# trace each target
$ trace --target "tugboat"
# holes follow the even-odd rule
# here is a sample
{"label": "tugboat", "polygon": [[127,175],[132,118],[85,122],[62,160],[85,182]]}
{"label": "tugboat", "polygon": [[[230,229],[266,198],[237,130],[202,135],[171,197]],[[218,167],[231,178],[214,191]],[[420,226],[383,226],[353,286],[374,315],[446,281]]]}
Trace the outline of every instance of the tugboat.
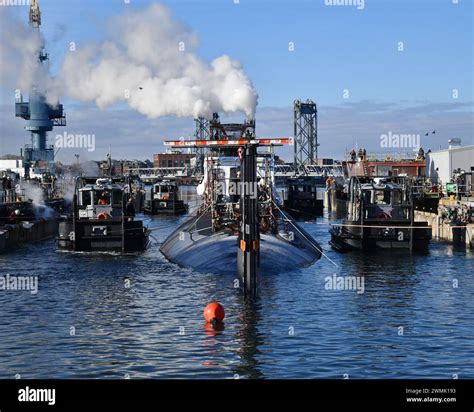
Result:
{"label": "tugboat", "polygon": [[75,184],[75,192],[72,207],[72,215],[59,223],[59,235],[57,239],[58,250],[62,251],[85,252],[117,252],[126,253],[146,250],[149,242],[149,230],[144,226],[142,221],[134,220],[134,213],[127,212],[127,204],[131,197],[131,188],[124,178],[77,177]]}
{"label": "tugboat", "polygon": [[179,187],[174,181],[168,180],[163,180],[152,185],[151,189],[147,192],[143,209],[145,213],[153,215],[166,214],[177,215],[187,212],[187,206],[184,201],[179,199]]}
{"label": "tugboat", "polygon": [[284,201],[284,209],[290,213],[293,217],[304,217],[319,216],[323,215],[324,205],[324,190],[325,186],[324,177],[302,176],[288,179],[288,191],[286,199]]}
{"label": "tugboat", "polygon": [[239,274],[245,293],[256,294],[258,275],[263,272],[274,274],[310,265],[320,258],[322,252],[317,242],[285,212],[281,210],[274,192],[273,175],[271,171],[272,156],[257,154],[257,147],[268,147],[291,143],[291,139],[255,139],[253,131],[255,122],[249,121],[240,125],[211,124],[211,140],[183,141],[167,141],[165,145],[176,147],[204,147],[211,150],[205,157],[203,180],[197,188],[198,194],[202,196],[203,202],[197,214],[187,220],[166,239],[160,250],[169,260],[181,266],[203,272],[221,274]]}
{"label": "tugboat", "polygon": [[411,190],[410,179],[406,177],[358,177],[354,176],[349,179],[347,207],[347,215],[342,224],[336,224],[330,229],[331,237],[330,244],[336,249],[341,251],[350,250],[372,250],[376,248],[405,248],[423,252],[427,251],[431,237],[431,229],[426,222],[415,222],[414,215],[414,195]]}

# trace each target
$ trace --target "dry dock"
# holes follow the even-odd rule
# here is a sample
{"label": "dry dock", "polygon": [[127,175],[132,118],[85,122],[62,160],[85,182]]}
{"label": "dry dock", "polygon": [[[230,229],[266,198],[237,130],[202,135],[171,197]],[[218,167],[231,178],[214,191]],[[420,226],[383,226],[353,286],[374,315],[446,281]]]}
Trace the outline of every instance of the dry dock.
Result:
{"label": "dry dock", "polygon": [[472,223],[472,211],[474,208],[474,197],[458,199],[450,198],[441,198],[439,204],[438,213],[433,213],[418,211],[415,212],[415,221],[427,221],[432,228],[432,237],[438,239],[448,241],[457,244],[465,244],[467,247],[474,248],[474,223]]}

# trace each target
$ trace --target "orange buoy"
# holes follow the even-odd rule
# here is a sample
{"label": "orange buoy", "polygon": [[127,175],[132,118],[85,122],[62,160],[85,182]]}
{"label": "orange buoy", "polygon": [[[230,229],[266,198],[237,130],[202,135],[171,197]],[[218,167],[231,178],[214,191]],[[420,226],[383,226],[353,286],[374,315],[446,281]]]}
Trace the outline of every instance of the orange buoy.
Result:
{"label": "orange buoy", "polygon": [[211,301],[205,308],[203,313],[205,320],[211,324],[212,325],[218,324],[218,323],[222,322],[225,316],[225,312],[224,308],[220,303],[216,301]]}

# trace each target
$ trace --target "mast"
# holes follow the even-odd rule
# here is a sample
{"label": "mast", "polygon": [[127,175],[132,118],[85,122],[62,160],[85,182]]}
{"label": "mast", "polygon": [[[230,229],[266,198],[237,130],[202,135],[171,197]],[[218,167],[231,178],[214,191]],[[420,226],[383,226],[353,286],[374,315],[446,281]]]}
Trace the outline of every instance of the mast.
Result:
{"label": "mast", "polygon": [[259,249],[260,240],[258,200],[257,189],[257,149],[256,145],[245,145],[241,166],[241,191],[240,198],[241,222],[238,239],[239,245],[237,259],[238,273],[243,283],[244,294],[256,295],[257,291],[257,282],[259,267],[259,260],[260,256]]}

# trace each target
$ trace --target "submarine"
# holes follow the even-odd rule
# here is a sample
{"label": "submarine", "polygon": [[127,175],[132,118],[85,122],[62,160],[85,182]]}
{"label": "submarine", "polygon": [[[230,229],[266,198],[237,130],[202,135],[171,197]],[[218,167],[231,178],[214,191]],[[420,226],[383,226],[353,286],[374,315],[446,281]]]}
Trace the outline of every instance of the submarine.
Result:
{"label": "submarine", "polygon": [[[204,166],[202,182],[196,187],[203,201],[197,212],[171,233],[161,246],[160,250],[168,260],[183,267],[207,273],[239,275],[244,292],[256,293],[258,275],[263,274],[276,274],[309,266],[321,257],[320,245],[288,214],[282,210],[282,203],[275,189],[273,169],[274,161],[273,147],[292,143],[292,139],[256,139],[254,132],[254,119],[241,124],[221,124],[218,120],[211,123],[211,140],[197,140],[165,141],[165,145],[175,148],[195,147],[208,149],[203,162]],[[260,154],[256,148],[268,149]]]}

